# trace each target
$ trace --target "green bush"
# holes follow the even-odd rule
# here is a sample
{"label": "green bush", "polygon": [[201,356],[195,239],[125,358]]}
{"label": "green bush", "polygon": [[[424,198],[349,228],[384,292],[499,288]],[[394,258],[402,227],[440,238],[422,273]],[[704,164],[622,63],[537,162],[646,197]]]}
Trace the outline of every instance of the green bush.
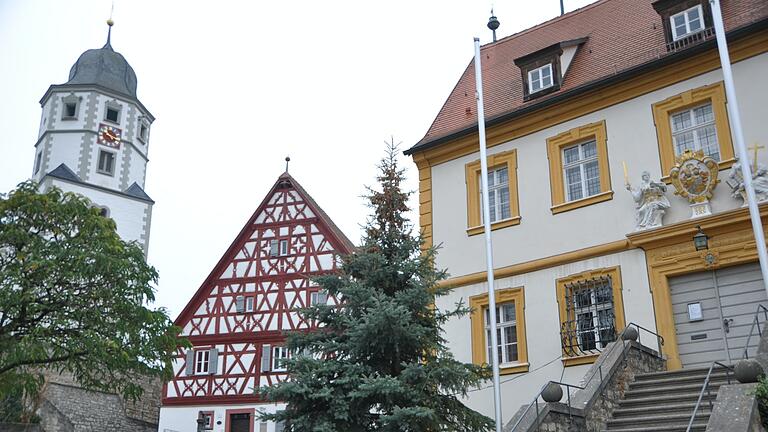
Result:
{"label": "green bush", "polygon": [[758,401],[758,406],[761,417],[762,422],[764,427],[768,428],[768,378],[766,375],[762,375],[759,380],[754,393]]}

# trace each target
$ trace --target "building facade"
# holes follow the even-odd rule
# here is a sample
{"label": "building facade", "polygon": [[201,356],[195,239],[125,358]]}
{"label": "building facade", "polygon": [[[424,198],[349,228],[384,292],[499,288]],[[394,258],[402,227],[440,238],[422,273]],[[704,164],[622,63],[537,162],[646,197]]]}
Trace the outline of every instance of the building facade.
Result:
{"label": "building facade", "polygon": [[164,432],[183,432],[196,430],[198,417],[205,418],[205,430],[221,432],[279,432],[282,425],[258,420],[258,412],[276,412],[282,405],[263,401],[258,392],[259,387],[272,385],[286,379],[286,370],[282,362],[291,355],[284,345],[286,331],[309,330],[314,327],[297,313],[297,309],[321,302],[335,305],[335,299],[327,297],[313,281],[313,277],[337,270],[338,257],[352,252],[352,244],[296,180],[286,172],[282,174],[177,319],[176,323],[194,346],[190,349],[180,349],[174,363],[174,378],[164,386],[159,431]]}
{"label": "building facade", "polygon": [[[662,350],[669,368],[708,366],[712,360],[734,361],[741,357],[758,303],[767,304],[747,209],[742,206],[736,160],[708,0],[602,0],[481,48],[488,147],[489,185],[498,323],[488,323],[483,226],[481,208],[474,64],[469,64],[423,139],[408,150],[419,170],[420,225],[429,245],[441,245],[436,264],[451,274],[442,287],[451,290],[436,305],[447,308],[462,300],[474,308],[471,316],[451,321],[445,328],[450,347],[458,360],[481,364],[489,361],[489,332],[494,326],[499,338],[504,422],[508,421],[522,404],[528,404],[548,380],[577,384],[598,355],[631,322],[664,336]],[[763,106],[768,86],[761,78],[768,65],[768,2],[750,0],[722,0],[746,142],[750,144],[763,182],[768,155],[757,144],[768,142]],[[685,149],[711,157],[712,175],[721,177],[709,200],[710,213],[693,218],[691,203],[675,193],[675,164],[684,163]],[[488,415],[493,415],[493,390],[488,386],[471,392],[466,404]],[[699,227],[709,238],[707,250],[696,250],[693,239]],[[641,342],[659,349],[655,336],[641,332]],[[765,224],[768,206],[760,205]]]}

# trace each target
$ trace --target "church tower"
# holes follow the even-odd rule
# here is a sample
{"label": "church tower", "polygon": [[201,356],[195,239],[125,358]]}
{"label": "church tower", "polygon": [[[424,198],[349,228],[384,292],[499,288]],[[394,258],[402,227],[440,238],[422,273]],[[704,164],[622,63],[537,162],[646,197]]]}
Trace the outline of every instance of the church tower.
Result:
{"label": "church tower", "polygon": [[55,186],[65,191],[78,193],[87,197],[116,223],[118,234],[126,241],[137,241],[147,254],[153,200],[144,192],[151,123],[155,119],[137,97],[137,78],[135,72],[122,55],[111,47],[111,30],[113,22],[108,20],[109,30],[106,44],[102,48],[86,50],[71,68],[68,81],[63,84],[51,85],[41,99],[42,113],[35,153],[32,178],[39,183],[42,190]]}

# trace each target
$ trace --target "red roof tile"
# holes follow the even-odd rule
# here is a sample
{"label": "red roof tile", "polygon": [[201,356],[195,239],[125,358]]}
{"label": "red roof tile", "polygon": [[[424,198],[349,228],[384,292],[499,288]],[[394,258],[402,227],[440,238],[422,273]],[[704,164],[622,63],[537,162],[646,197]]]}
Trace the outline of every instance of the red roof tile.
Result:
{"label": "red roof tile", "polygon": [[[652,7],[653,0],[602,0],[482,47],[483,89],[486,120],[538,104],[557,95],[666,56],[667,52],[661,16]],[[588,38],[574,57],[564,78],[561,89],[548,95],[524,102],[521,72],[513,60],[557,43],[584,37]],[[474,59],[466,69],[422,140],[405,153],[410,153],[437,140],[460,132],[477,124],[476,113]],[[726,30],[730,31],[768,18],[768,0],[721,0]]]}

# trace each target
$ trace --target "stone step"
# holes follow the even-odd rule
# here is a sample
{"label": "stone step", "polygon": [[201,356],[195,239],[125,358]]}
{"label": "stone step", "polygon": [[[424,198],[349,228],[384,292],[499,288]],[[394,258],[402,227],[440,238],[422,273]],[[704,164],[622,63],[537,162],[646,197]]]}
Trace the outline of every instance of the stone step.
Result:
{"label": "stone step", "polygon": [[[648,395],[643,397],[638,397],[630,399],[623,399],[617,402],[620,408],[630,408],[656,406],[667,404],[682,403],[696,403],[700,393],[700,389],[699,391],[674,394]],[[711,399],[713,402],[716,398],[716,393],[714,392],[709,395],[705,394],[702,399],[702,403]]]}
{"label": "stone step", "polygon": [[[603,432],[686,432],[688,424],[687,422],[683,424],[675,424],[662,426],[646,427],[621,427],[605,429]],[[691,432],[705,432],[707,424],[697,422],[692,425]]]}
{"label": "stone step", "polygon": [[[616,418],[629,417],[639,415],[653,415],[660,414],[687,413],[690,415],[693,411],[696,405],[696,401],[674,403],[678,401],[670,402],[647,405],[632,406],[626,407],[623,406],[614,410],[613,417]],[[705,399],[698,409],[703,412],[710,412],[709,404]]]}
{"label": "stone step", "polygon": [[[615,427],[619,428],[624,427],[641,427],[652,428],[683,423],[687,424],[690,420],[692,412],[665,414],[655,415],[636,415],[631,417],[615,418],[608,421],[607,426],[609,429]],[[695,423],[707,423],[709,419],[710,413],[697,412]]]}
{"label": "stone step", "polygon": [[[691,368],[680,369],[672,371],[652,372],[639,374],[635,375],[635,382],[664,378],[672,378],[692,376],[701,376],[702,381],[709,371],[709,366],[705,367]],[[725,369],[721,367],[718,367],[713,370],[713,373],[718,373],[723,372],[724,374]]]}
{"label": "stone step", "polygon": [[[660,376],[658,378],[632,382],[628,385],[630,390],[659,386],[671,385],[694,384],[702,386],[705,380],[705,376],[690,375],[688,376],[678,376],[676,377]],[[710,382],[714,383],[727,384],[729,377],[723,372],[713,373],[710,377]],[[733,382],[735,379],[732,374],[729,379]]]}
{"label": "stone step", "polygon": [[[682,394],[695,393],[697,397],[701,390],[704,382],[699,383],[674,385],[668,385],[645,388],[627,390],[624,395],[624,399],[628,400],[636,398],[647,397],[661,395],[677,395]],[[709,389],[712,393],[716,393],[720,386],[720,382],[714,382],[709,384]]]}

